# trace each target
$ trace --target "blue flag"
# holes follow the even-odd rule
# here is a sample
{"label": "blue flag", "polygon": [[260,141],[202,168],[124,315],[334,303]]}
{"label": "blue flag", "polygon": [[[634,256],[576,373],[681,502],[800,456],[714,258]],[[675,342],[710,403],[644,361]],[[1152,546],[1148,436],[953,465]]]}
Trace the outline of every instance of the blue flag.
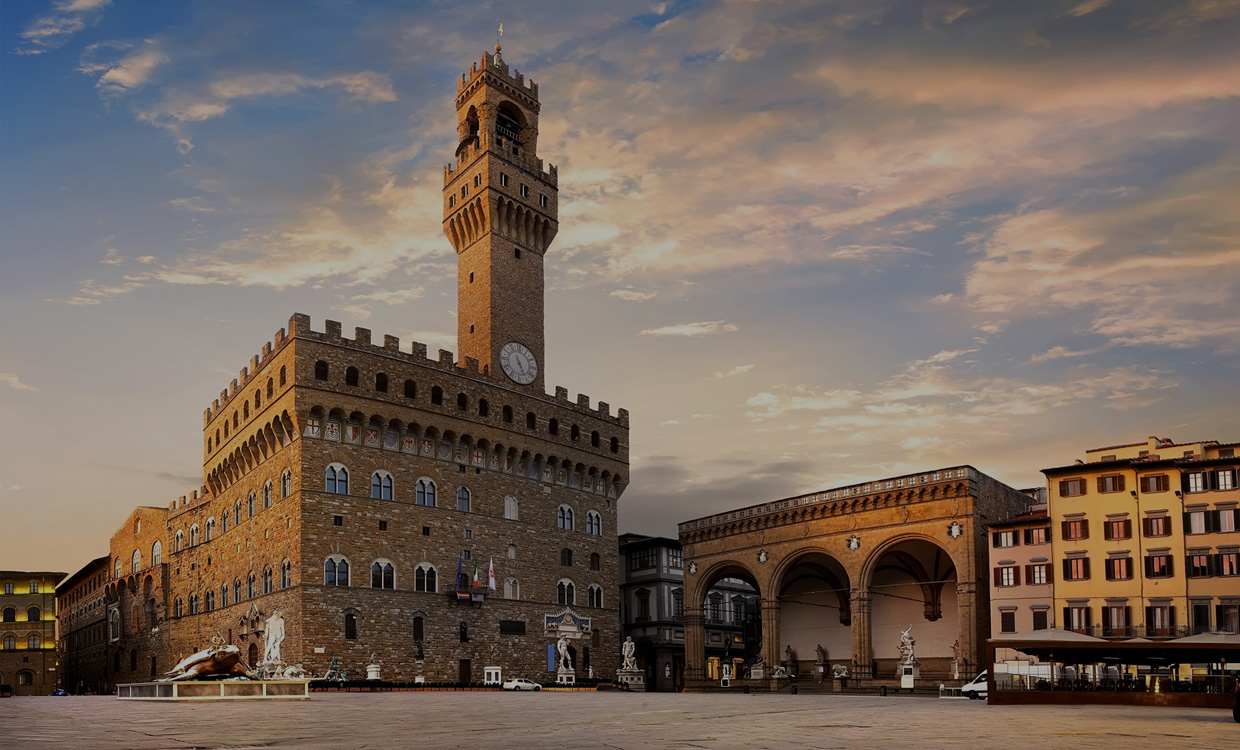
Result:
{"label": "blue flag", "polygon": [[463,555],[458,555],[458,563],[457,578],[456,585],[457,589],[462,589],[462,567]]}

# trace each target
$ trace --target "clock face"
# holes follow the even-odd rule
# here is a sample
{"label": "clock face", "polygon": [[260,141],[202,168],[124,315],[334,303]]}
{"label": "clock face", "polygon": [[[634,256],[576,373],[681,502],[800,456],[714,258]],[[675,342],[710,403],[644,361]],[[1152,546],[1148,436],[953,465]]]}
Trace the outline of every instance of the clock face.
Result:
{"label": "clock face", "polygon": [[519,384],[526,385],[534,381],[538,373],[538,364],[534,355],[528,348],[518,342],[509,342],[502,347],[500,353],[500,361],[504,372],[510,379]]}

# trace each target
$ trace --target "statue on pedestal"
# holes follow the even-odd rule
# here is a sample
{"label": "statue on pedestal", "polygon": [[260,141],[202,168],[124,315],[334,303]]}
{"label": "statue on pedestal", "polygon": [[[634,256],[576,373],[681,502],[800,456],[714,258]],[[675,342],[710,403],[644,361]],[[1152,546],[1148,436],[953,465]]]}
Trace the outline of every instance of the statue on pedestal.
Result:
{"label": "statue on pedestal", "polygon": [[240,647],[230,644],[226,644],[221,635],[217,634],[211,638],[211,646],[184,659],[173,668],[162,681],[178,681],[236,676],[252,679],[260,679],[242,659]]}
{"label": "statue on pedestal", "polygon": [[637,667],[635,657],[636,647],[631,637],[626,637],[625,641],[622,645],[622,653],[623,659],[621,671],[637,671]]}
{"label": "statue on pedestal", "polygon": [[898,648],[902,659],[902,663],[907,664],[916,663],[916,659],[914,654],[915,640],[911,635],[911,626],[907,629],[902,631]]}
{"label": "statue on pedestal", "polygon": [[833,668],[833,677],[836,679],[840,679],[847,678],[849,675],[847,666],[843,664],[836,664]]}
{"label": "statue on pedestal", "polygon": [[819,644],[815,647],[816,657],[816,662],[819,664],[825,664],[827,661],[827,654],[824,648]]}
{"label": "statue on pedestal", "polygon": [[559,657],[558,664],[559,662],[558,670],[572,671],[572,667],[571,658],[569,650],[569,639],[565,636],[561,635],[556,644],[557,652]]}
{"label": "statue on pedestal", "polygon": [[285,622],[282,616],[282,609],[278,607],[273,610],[272,615],[265,621],[266,625],[264,636],[264,647],[263,664],[282,664],[280,649],[285,636]]}

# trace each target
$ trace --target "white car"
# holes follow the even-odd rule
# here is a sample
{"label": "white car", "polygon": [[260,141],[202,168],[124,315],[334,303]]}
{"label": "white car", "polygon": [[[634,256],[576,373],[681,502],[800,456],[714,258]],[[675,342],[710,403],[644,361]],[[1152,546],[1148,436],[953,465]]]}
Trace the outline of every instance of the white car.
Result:
{"label": "white car", "polygon": [[971,681],[961,688],[961,695],[973,700],[982,699],[987,699],[988,695],[988,670],[981,673]]}
{"label": "white car", "polygon": [[504,690],[521,691],[528,690],[537,691],[541,691],[541,685],[525,678],[511,678],[504,682],[502,686]]}

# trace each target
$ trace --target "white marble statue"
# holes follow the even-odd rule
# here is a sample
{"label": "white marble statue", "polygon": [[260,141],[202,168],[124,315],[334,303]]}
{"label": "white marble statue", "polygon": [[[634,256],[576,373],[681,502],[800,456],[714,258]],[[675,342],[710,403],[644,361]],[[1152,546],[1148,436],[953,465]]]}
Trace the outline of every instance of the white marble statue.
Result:
{"label": "white marble statue", "polygon": [[572,667],[569,649],[569,641],[567,637],[562,635],[557,642],[557,651],[559,658],[559,670],[571,671]]}
{"label": "white marble statue", "polygon": [[833,677],[837,679],[846,678],[849,676],[847,666],[843,664],[837,664],[833,666]]}
{"label": "white marble statue", "polygon": [[623,661],[621,671],[637,671],[635,656],[636,647],[631,638],[627,636],[625,641],[622,645],[622,649]]}
{"label": "white marble statue", "polygon": [[911,664],[916,662],[914,654],[915,639],[911,635],[911,626],[907,629],[902,631],[898,648],[902,658],[902,663]]}
{"label": "white marble statue", "polygon": [[264,634],[265,639],[263,660],[263,664],[277,664],[281,663],[280,647],[285,637],[285,624],[281,608],[277,607],[266,621],[266,628]]}

